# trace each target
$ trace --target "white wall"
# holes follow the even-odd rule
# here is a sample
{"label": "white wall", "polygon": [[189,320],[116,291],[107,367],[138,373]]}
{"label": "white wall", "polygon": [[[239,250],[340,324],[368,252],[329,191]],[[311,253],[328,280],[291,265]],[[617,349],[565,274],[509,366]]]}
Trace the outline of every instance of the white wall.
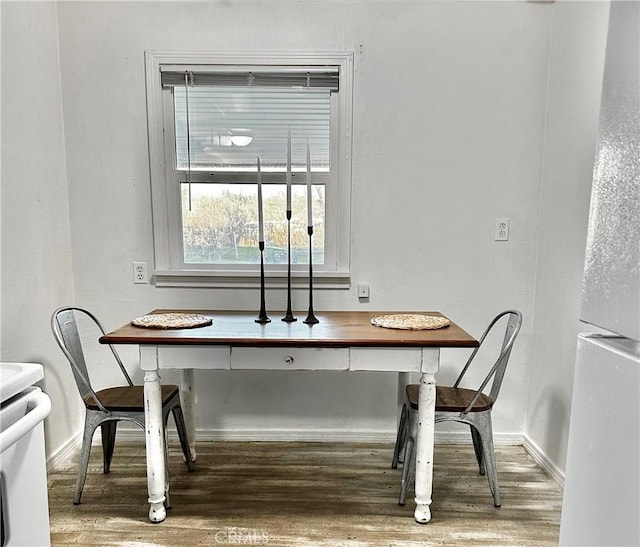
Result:
{"label": "white wall", "polygon": [[74,383],[68,366],[62,359],[49,330],[49,318],[55,307],[72,300],[71,252],[62,111],[57,42],[57,11],[54,3],[18,3],[0,2],[2,25],[2,232],[2,302],[0,358],[4,361],[35,361],[45,365],[44,389],[54,400],[52,412],[47,421],[46,440],[48,454],[55,453],[78,431],[81,417],[79,401],[67,396]]}
{"label": "white wall", "polygon": [[[447,314],[478,335],[494,314],[508,307],[520,308],[527,318],[504,389],[505,399],[496,409],[496,429],[504,434],[523,432],[534,285],[538,187],[542,149],[551,5],[530,3],[410,2],[200,2],[116,3],[72,2],[59,4],[61,62],[76,295],[79,303],[90,306],[113,328],[155,307],[183,306],[256,309],[257,291],[162,289],[131,284],[131,261],[153,262],[147,147],[143,53],[147,49],[214,50],[351,50],[356,53],[353,138],[352,263],[353,280],[371,283],[370,303],[361,305],[353,291],[317,291],[316,309],[437,309]],[[391,435],[394,427],[394,376],[379,374],[239,374],[199,374],[199,427],[206,429],[244,429],[295,428],[339,435],[353,429]],[[511,242],[493,242],[494,218],[511,217]],[[453,367],[466,353],[446,352],[443,379],[453,376]],[[270,310],[283,306],[284,291],[268,293]],[[294,303],[303,309],[307,293],[294,294]],[[288,396],[293,392],[304,393],[304,403]],[[352,392],[360,393],[358,404],[353,404]]]}
{"label": "white wall", "polygon": [[586,329],[578,323],[593,167],[595,158],[597,131],[609,7],[609,2],[558,2],[554,7],[549,74],[548,108],[540,194],[538,259],[536,271],[534,335],[530,349],[527,414],[524,428],[530,440],[557,469],[563,470],[565,466],[577,333]]}
{"label": "white wall", "polygon": [[[536,443],[562,465],[567,415],[556,416],[545,388],[557,369],[561,406],[568,406],[573,366],[572,351],[577,318],[572,292],[563,308],[554,299],[554,279],[572,288],[584,247],[581,231],[587,220],[579,173],[590,172],[593,159],[582,151],[591,137],[582,134],[597,116],[598,64],[603,48],[599,11],[589,3],[479,2],[419,1],[257,1],[245,2],[60,2],[57,7],[68,185],[75,301],[96,311],[110,329],[158,306],[258,309],[258,291],[163,289],[131,283],[131,261],[153,262],[143,52],[148,49],[233,51],[274,50],[353,50],[355,54],[352,238],[353,286],[362,281],[371,284],[371,302],[360,304],[354,291],[317,291],[315,309],[441,310],[477,336],[495,313],[509,307],[519,308],[526,317],[495,414],[496,435],[505,436],[531,430]],[[395,377],[384,374],[214,372],[198,374],[198,428],[212,434],[235,431],[277,433],[284,427],[315,438],[391,435],[395,427]],[[555,184],[566,201],[561,224],[571,235],[560,248],[545,227],[561,213],[549,190]],[[467,351],[444,351],[440,381],[450,381]],[[511,241],[493,242],[494,218],[511,218]],[[550,316],[557,321],[559,352],[541,350],[541,339],[548,339]],[[568,133],[582,142],[577,153],[562,137],[566,107],[576,116]],[[268,310],[284,307],[284,291],[268,292]],[[3,239],[3,255],[19,253],[16,242]],[[575,102],[564,88],[588,87]],[[58,205],[56,217],[67,214],[59,193],[50,199]],[[294,307],[305,308],[306,292],[294,293]],[[58,367],[67,366],[54,348],[47,355]],[[38,313],[47,318],[54,303],[40,302]],[[54,232],[63,257],[69,242]],[[135,372],[135,349],[123,349]],[[37,334],[44,341],[49,334],[43,323]],[[51,159],[46,157],[33,168],[45,169]],[[16,178],[11,189],[17,196],[21,191]],[[569,155],[566,165],[558,147]],[[577,188],[579,204],[571,206]],[[571,276],[565,277],[567,255]],[[535,297],[537,275],[541,296]],[[35,39],[33,47],[48,45]],[[73,297],[67,285],[64,297]]]}

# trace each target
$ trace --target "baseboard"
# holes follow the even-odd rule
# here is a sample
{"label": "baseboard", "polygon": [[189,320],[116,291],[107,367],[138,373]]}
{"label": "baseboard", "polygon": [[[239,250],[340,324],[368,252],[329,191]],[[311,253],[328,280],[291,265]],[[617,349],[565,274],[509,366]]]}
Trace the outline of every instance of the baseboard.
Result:
{"label": "baseboard", "polygon": [[525,435],[523,438],[523,446],[525,449],[538,465],[548,473],[561,488],[564,488],[565,475],[563,471],[554,464],[540,448],[537,444],[533,442],[530,438]]}
{"label": "baseboard", "polygon": [[46,466],[47,472],[56,471],[65,468],[68,464],[69,460],[78,452],[80,451],[82,439],[82,431],[71,438],[65,443],[54,453],[47,458]]}
{"label": "baseboard", "polygon": [[[390,443],[395,442],[395,431],[385,430],[359,430],[322,428],[314,429],[263,428],[257,429],[245,429],[236,428],[232,429],[198,429],[196,433],[197,441],[245,441],[268,442],[356,442],[379,443]],[[143,436],[139,429],[118,428],[118,437],[124,440],[143,440]],[[169,429],[169,438],[177,441],[177,432],[173,429]]]}
{"label": "baseboard", "polygon": [[[362,430],[321,428],[309,429],[267,428],[255,429],[198,429],[196,434],[199,441],[245,441],[268,442],[355,442],[378,443],[394,443],[396,438],[396,430],[380,429]],[[468,432],[435,432],[435,443],[465,444],[470,442],[470,436]],[[523,445],[523,434],[509,433],[494,434],[494,445]],[[143,435],[139,428],[127,428],[123,427],[118,429],[118,437],[127,441],[143,440]],[[178,437],[175,429],[169,429],[169,438],[174,440]]]}
{"label": "baseboard", "polygon": [[[435,444],[466,444],[471,443],[471,436],[469,431],[436,431],[435,436]],[[494,433],[493,439],[494,445],[513,446],[519,446],[523,444],[523,435],[519,433],[504,433],[498,434]]]}

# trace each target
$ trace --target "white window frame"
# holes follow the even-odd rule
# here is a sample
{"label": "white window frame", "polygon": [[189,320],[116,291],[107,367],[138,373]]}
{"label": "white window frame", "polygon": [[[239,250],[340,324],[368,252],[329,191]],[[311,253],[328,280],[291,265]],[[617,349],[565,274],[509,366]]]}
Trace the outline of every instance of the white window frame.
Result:
{"label": "white window frame", "polygon": [[[352,118],[353,52],[270,53],[266,52],[218,54],[214,53],[179,51],[145,51],[149,151],[155,263],[153,273],[156,286],[183,287],[257,287],[259,282],[259,268],[245,269],[212,268],[211,265],[184,265],[181,247],[177,242],[182,237],[179,192],[171,175],[173,157],[166,158],[165,131],[166,108],[173,106],[167,103],[167,93],[163,91],[160,80],[162,65],[231,66],[247,65],[280,67],[285,66],[335,66],[339,67],[338,123],[332,123],[331,184],[326,186],[327,198],[325,225],[335,227],[325,235],[325,249],[332,262],[322,272],[314,267],[314,288],[350,288],[350,239]],[[287,286],[287,265],[266,271],[268,287]],[[308,270],[292,268],[292,286],[297,287],[308,286]]]}

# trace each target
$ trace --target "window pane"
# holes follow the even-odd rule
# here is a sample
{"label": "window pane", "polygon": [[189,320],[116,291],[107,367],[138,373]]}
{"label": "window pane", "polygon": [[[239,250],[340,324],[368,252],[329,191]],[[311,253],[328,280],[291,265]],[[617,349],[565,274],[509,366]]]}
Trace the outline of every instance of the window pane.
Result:
{"label": "window pane", "polygon": [[[325,89],[252,88],[240,87],[207,87],[199,86],[188,88],[190,150],[187,149],[187,119],[186,114],[187,98],[184,87],[174,87],[174,98],[177,170],[186,170],[190,164],[192,170],[255,170],[256,156],[260,156],[263,170],[284,171],[286,167],[287,131],[291,127],[292,145],[292,169],[297,170],[306,170],[306,143],[308,138],[310,146],[313,171],[328,171],[330,163],[329,151],[330,125],[330,91]],[[245,145],[236,137],[248,137],[252,139],[250,143]]]}
{"label": "window pane", "polygon": [[[259,263],[257,213],[257,184],[207,184],[191,183],[191,210],[189,210],[189,185],[181,184],[183,230],[184,262],[188,264],[242,264]],[[286,184],[263,184],[263,199],[265,246],[265,264],[287,264],[287,223],[285,212]],[[293,185],[292,190],[291,250],[292,264],[308,264],[309,254],[309,238],[307,230],[307,190],[305,185]],[[313,243],[313,263],[319,265],[324,264],[325,189],[324,185],[313,185],[312,203],[314,224]]]}

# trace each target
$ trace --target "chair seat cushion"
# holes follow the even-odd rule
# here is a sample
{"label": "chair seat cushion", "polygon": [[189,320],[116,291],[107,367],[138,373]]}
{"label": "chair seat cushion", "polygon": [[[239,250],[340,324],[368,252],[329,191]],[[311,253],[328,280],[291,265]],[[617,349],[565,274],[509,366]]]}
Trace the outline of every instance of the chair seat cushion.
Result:
{"label": "chair seat cushion", "polygon": [[[96,392],[100,400],[106,409],[115,411],[144,412],[144,386],[120,386],[101,390]],[[162,385],[161,388],[163,406],[172,398],[179,393],[178,385]],[[94,399],[90,396],[85,399],[85,404],[88,409],[95,410],[100,410]]]}
{"label": "chair seat cushion", "polygon": [[[444,386],[436,386],[436,412],[461,412],[465,410],[475,395],[476,391],[464,388],[456,388]],[[473,412],[479,412],[489,410],[492,408],[494,401],[488,396],[482,393],[470,411]],[[419,384],[411,384],[406,387],[407,397],[411,406],[414,410],[418,410],[419,392]]]}

